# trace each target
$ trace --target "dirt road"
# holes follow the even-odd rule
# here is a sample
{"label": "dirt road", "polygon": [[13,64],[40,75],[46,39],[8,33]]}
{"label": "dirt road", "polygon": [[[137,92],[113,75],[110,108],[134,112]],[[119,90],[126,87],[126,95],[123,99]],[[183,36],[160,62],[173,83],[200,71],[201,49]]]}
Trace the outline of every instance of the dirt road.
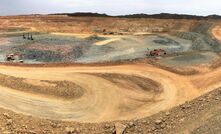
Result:
{"label": "dirt road", "polygon": [[212,35],[218,40],[221,41],[221,23],[219,24],[218,22],[218,24],[214,26],[214,27],[211,31]]}
{"label": "dirt road", "polygon": [[[44,95],[39,95],[27,93],[4,87],[0,88],[1,92],[0,97],[1,101],[0,106],[17,112],[52,119],[71,120],[83,122],[96,122],[131,119],[144,117],[172,107],[194,98],[208,90],[205,89],[198,90],[192,83],[193,79],[198,79],[202,76],[194,77],[186,77],[174,74],[170,72],[147,65],[122,65],[118,66],[96,67],[75,67],[41,68],[19,67],[0,66],[0,73],[11,76],[28,79],[45,80],[61,81],[65,80],[74,82],[85,89],[85,93],[81,98],[72,100],[58,99]],[[134,89],[128,89],[101,77],[88,73],[97,73],[110,74],[110,73],[134,76],[137,76],[153,80],[161,85],[163,90],[159,95],[151,92]],[[124,84],[130,84],[129,82]]]}

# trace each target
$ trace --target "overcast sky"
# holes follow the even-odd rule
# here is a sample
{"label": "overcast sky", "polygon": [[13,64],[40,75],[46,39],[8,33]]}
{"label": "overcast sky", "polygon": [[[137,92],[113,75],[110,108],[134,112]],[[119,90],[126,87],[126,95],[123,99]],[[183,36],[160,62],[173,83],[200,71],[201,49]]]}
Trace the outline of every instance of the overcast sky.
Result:
{"label": "overcast sky", "polygon": [[217,14],[221,15],[221,0],[0,0],[0,15],[7,15],[30,14],[38,14],[57,13],[87,12],[91,12],[106,13],[110,15],[121,15],[128,14],[141,13],[152,14],[165,12],[166,13],[174,13],[189,14],[202,15]]}

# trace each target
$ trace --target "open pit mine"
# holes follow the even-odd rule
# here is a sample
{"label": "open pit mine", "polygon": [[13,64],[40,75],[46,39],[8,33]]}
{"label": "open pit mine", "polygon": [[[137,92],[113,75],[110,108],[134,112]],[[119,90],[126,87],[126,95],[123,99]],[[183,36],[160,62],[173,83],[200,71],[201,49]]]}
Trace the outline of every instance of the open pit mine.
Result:
{"label": "open pit mine", "polygon": [[31,15],[27,16],[11,16],[0,17],[0,133],[9,134],[70,134],[75,133],[90,134],[135,133],[139,134],[156,133],[190,133],[199,134],[207,132],[212,133],[220,132],[221,108],[221,66],[221,22],[217,19],[169,19],[106,17],[76,17],[65,15]]}

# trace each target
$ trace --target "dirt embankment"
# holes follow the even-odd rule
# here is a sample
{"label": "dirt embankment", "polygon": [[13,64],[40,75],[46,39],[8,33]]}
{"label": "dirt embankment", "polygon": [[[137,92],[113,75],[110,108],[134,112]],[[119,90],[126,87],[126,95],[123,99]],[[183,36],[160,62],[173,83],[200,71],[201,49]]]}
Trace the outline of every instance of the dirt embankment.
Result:
{"label": "dirt embankment", "polygon": [[[161,93],[163,89],[162,88],[162,87],[158,82],[154,81],[151,79],[138,76],[127,75],[121,74],[107,74],[109,73],[104,74],[100,73],[102,74],[91,74],[94,75],[101,77],[110,81],[117,85],[122,87],[126,89],[139,89],[150,92]],[[127,84],[129,85],[126,85]]]}
{"label": "dirt embankment", "polygon": [[75,99],[81,97],[84,93],[84,89],[72,82],[66,81],[55,81],[41,80],[29,79],[19,78],[11,76],[0,74],[0,85],[4,87],[10,88],[12,89],[30,93],[48,96],[65,99]]}

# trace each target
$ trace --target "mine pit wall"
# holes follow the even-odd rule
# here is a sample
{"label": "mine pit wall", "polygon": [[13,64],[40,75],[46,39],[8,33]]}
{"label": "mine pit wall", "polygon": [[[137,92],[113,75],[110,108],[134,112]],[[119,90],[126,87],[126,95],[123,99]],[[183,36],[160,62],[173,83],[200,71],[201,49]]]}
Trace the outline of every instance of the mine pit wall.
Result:
{"label": "mine pit wall", "polygon": [[[51,15],[49,16],[22,16],[0,17],[0,30],[7,28],[17,27],[21,24],[23,28],[31,28],[31,30],[38,32],[53,32],[76,33],[89,33],[104,34],[102,33],[109,34],[129,34],[138,32],[157,33],[179,33],[193,32],[203,34],[205,35],[210,25],[209,23],[213,23],[216,21],[204,21],[196,20],[174,19],[156,19],[134,18],[124,18],[102,17],[69,17],[64,15],[62,16],[55,16]],[[186,36],[184,35],[178,35],[179,37]],[[190,37],[183,37],[186,38]]]}
{"label": "mine pit wall", "polygon": [[186,32],[191,30],[191,27],[195,26],[199,22],[198,20],[170,19],[156,19],[134,18],[129,18],[95,17],[74,17],[60,16],[56,16],[50,15],[52,16],[21,16],[17,17],[13,16],[9,17],[0,17],[0,29],[7,27],[16,27],[21,25],[25,28],[32,28],[32,30],[39,32],[53,32],[76,33],[91,33],[120,34],[124,34],[128,33],[129,34],[138,32],[159,33],[165,33],[177,31],[182,32]]}
{"label": "mine pit wall", "polygon": [[220,52],[221,50],[221,46],[219,42],[215,39],[212,36],[210,32],[211,28],[214,26],[214,22],[200,22],[193,27],[192,27],[190,31],[184,32],[173,32],[172,35],[177,36],[177,37],[192,41],[192,50],[197,51],[207,51]]}

